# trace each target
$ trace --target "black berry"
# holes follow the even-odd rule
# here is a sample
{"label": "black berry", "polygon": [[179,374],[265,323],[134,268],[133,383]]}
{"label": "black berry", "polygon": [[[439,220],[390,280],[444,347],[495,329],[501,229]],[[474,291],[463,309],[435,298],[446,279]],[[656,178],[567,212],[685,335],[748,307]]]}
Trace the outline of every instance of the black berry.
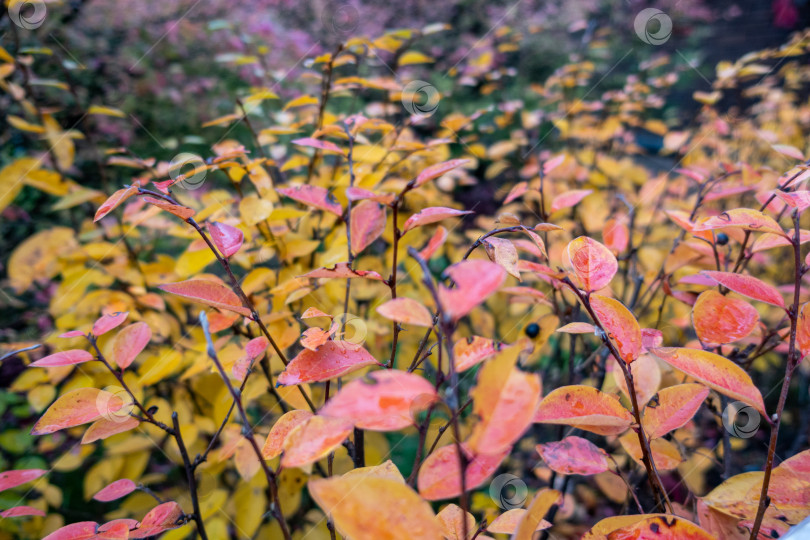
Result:
{"label": "black berry", "polygon": [[721,232],[717,234],[715,238],[717,246],[718,245],[725,245],[729,242],[729,238],[726,234]]}
{"label": "black berry", "polygon": [[540,332],[540,326],[536,323],[529,323],[525,328],[525,333],[528,337],[533,338],[537,337]]}

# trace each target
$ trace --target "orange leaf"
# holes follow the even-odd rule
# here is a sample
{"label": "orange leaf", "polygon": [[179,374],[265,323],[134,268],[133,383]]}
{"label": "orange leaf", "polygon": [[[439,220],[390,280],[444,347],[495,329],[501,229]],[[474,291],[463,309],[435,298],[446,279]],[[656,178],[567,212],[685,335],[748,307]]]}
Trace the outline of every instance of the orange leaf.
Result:
{"label": "orange leaf", "polygon": [[148,344],[151,339],[152,335],[150,327],[144,322],[137,322],[120,330],[112,340],[111,351],[111,358],[120,369],[126,369],[143,350]]}
{"label": "orange leaf", "polygon": [[[465,540],[464,530],[467,534],[466,538],[471,538],[475,531],[475,518],[468,512],[465,513],[458,505],[453,504],[449,504],[442,509],[436,516],[443,530],[444,536],[447,540]],[[463,522],[466,521],[466,530]]]}
{"label": "orange leaf", "polygon": [[810,309],[807,302],[801,306],[798,321],[796,338],[798,347],[803,357],[807,356],[810,352]]}
{"label": "orange leaf", "polygon": [[98,209],[94,217],[94,222],[98,221],[104,217],[132,196],[138,193],[138,185],[133,185],[126,188],[119,189],[108,198]]}
{"label": "orange leaf", "polygon": [[764,232],[768,232],[785,236],[784,231],[775,220],[760,211],[744,208],[726,211],[716,216],[709,217],[701,220],[692,227],[694,232],[706,231],[730,227],[753,231]]}
{"label": "orange leaf", "polygon": [[513,346],[500,352],[497,357],[488,361],[478,372],[477,386],[470,392],[473,399],[473,414],[479,418],[468,441],[468,445],[473,452],[487,454],[495,454],[509,449],[530,425],[539,401],[542,388],[538,374],[525,373],[515,367],[521,347]]}
{"label": "orange leaf", "polygon": [[501,348],[501,344],[494,340],[478,336],[471,337],[457,341],[454,346],[454,354],[456,365],[456,369],[459,373],[471,368],[490,357],[496,354]]}
{"label": "orange leaf", "polygon": [[597,330],[595,326],[591,324],[582,322],[574,322],[565,325],[557,329],[556,332],[575,334],[595,334]]}
{"label": "orange leaf", "polygon": [[733,362],[721,356],[707,351],[684,348],[659,348],[649,351],[654,355],[665,361],[673,367],[724,395],[744,402],[752,406],[767,417],[761,393],[754,385],[750,377],[743,369]]}
{"label": "orange leaf", "polygon": [[290,431],[283,443],[283,453],[280,464],[283,468],[302,467],[311,464],[325,457],[343,442],[353,430],[353,424],[345,419],[333,418],[328,418],[321,416],[312,416]]}
{"label": "orange leaf", "polygon": [[498,265],[488,261],[480,260],[466,260],[452,265],[445,270],[445,274],[451,278],[456,286],[452,289],[440,284],[438,294],[445,315],[454,320],[458,320],[484,301],[500,287],[506,278],[506,272]]}
{"label": "orange leaf", "polygon": [[272,427],[268,435],[262,450],[262,457],[265,459],[272,459],[280,455],[283,449],[284,442],[292,430],[314,416],[309,410],[291,410],[281,416]]}
{"label": "orange leaf", "polygon": [[278,385],[294,385],[306,382],[320,382],[333,379],[347,374],[366,366],[379,364],[362,345],[346,341],[332,340],[325,343],[315,351],[305,349],[289,362],[285,369],[278,377]]}
{"label": "orange leaf", "polygon": [[563,264],[569,271],[573,272],[583,288],[588,291],[595,291],[606,287],[610,282],[618,269],[618,263],[615,257],[607,247],[588,237],[580,236],[569,243],[563,254]]}
{"label": "orange leaf", "polygon": [[381,281],[385,281],[379,273],[372,271],[353,270],[347,262],[337,263],[333,268],[320,268],[299,276],[303,278],[363,278]]}
{"label": "orange leaf", "polygon": [[[636,393],[639,405],[642,406],[648,402],[657,392],[661,382],[661,371],[657,359],[650,354],[645,353],[640,355],[629,367],[633,375],[633,383]],[[612,360],[609,364],[616,384],[625,395],[629,397],[626,378],[617,360]]]}
{"label": "orange leaf", "polygon": [[[654,439],[650,441],[650,449],[653,461],[658,470],[673,470],[684,460],[676,446],[666,439]],[[642,458],[643,454],[637,434],[630,430],[619,438],[620,443],[624,449],[636,462],[639,466],[643,466]]]}
{"label": "orange leaf", "polygon": [[247,317],[251,316],[250,310],[242,305],[240,298],[229,288],[217,282],[204,280],[187,280],[182,282],[158,285],[161,290],[177,295],[192,301],[220,309],[231,311]]}
{"label": "orange leaf", "polygon": [[594,475],[608,470],[608,461],[606,452],[587,440],[576,436],[570,436],[560,441],[537,445],[536,450],[551,470],[564,474]]}
{"label": "orange leaf", "polygon": [[716,540],[714,536],[688,520],[673,515],[661,516],[655,516],[647,517],[631,525],[610,532],[607,536],[608,540],[637,540],[645,538],[654,538],[658,540]]}
{"label": "orange leaf", "polygon": [[311,496],[326,514],[332,516],[336,527],[344,537],[357,539],[394,540],[408,539],[419,540],[436,540],[442,538],[442,531],[430,505],[419,497],[409,486],[396,480],[367,475],[346,475],[342,477],[311,480],[308,485]]}
{"label": "orange leaf", "polygon": [[277,188],[277,192],[300,203],[326,211],[339,216],[343,215],[343,207],[336,201],[331,193],[323,187],[306,184],[304,185],[295,186],[284,188]]}
{"label": "orange leaf", "polygon": [[114,415],[109,418],[102,418],[96,421],[86,430],[82,439],[81,444],[87,444],[119,434],[133,429],[141,423],[137,419],[130,416],[125,416]]}
{"label": "orange leaf", "polygon": [[354,254],[358,254],[371,244],[384,232],[386,225],[386,212],[384,207],[376,202],[369,200],[364,200],[352,208],[350,220],[351,242],[351,249]]}
{"label": "orange leaf", "polygon": [[31,431],[31,435],[40,435],[49,434],[67,428],[91,422],[103,417],[107,417],[123,408],[126,404],[120,397],[112,393],[92,388],[80,388],[71,391],[58,398],[46,411],[33,427]]}
{"label": "orange leaf", "polygon": [[517,251],[513,243],[507,239],[495,237],[489,237],[483,241],[486,252],[491,261],[501,266],[505,271],[519,280],[521,279],[517,264],[518,262],[518,256]]}
{"label": "orange leaf", "polygon": [[615,397],[591,387],[582,385],[573,385],[555,389],[542,400],[534,418],[534,422],[568,425],[603,435],[618,435],[625,431],[633,421],[633,417],[621,404]]}
{"label": "orange leaf", "polygon": [[403,297],[392,299],[377,307],[377,312],[385,318],[401,323],[427,327],[433,327],[433,316],[424,305],[417,301],[410,298]]}
{"label": "orange leaf", "polygon": [[444,220],[452,217],[456,217],[473,213],[472,211],[465,211],[442,207],[429,207],[409,217],[404,224],[402,232],[404,234],[414,228]]}
{"label": "orange leaf", "polygon": [[224,223],[212,222],[209,225],[209,231],[212,241],[223,257],[228,258],[237,252],[243,244],[244,238],[244,234],[240,229]]}
{"label": "orange leaf", "polygon": [[567,208],[573,207],[594,191],[592,190],[572,190],[559,194],[552,200],[550,212],[551,213]]}
{"label": "orange leaf", "polygon": [[125,321],[128,315],[128,312],[116,312],[114,313],[106,314],[99,318],[94,324],[91,331],[92,334],[98,337],[119,326]]}
{"label": "orange leaf", "polygon": [[533,540],[535,532],[552,506],[562,502],[562,496],[559,491],[547,488],[543,488],[537,492],[526,512],[521,519],[515,532],[512,537],[512,540]]}
{"label": "orange leaf", "polygon": [[302,346],[310,350],[315,351],[331,337],[332,333],[331,329],[327,331],[317,327],[313,327],[304,331],[300,340]]}
{"label": "orange leaf", "polygon": [[0,491],[7,490],[32,481],[47,473],[48,471],[41,469],[20,469],[18,470],[13,470],[0,472]]}
{"label": "orange leaf", "polygon": [[625,362],[630,363],[638,357],[642,348],[642,338],[641,329],[635,317],[622,303],[614,299],[598,295],[591,295],[590,300],[591,306],[610,339],[615,342],[617,351]]}
{"label": "orange leaf", "polygon": [[50,367],[74,365],[94,360],[93,355],[86,351],[82,350],[69,350],[67,351],[63,351],[50,355],[29,364],[29,367]]}
{"label": "orange leaf", "polygon": [[196,212],[192,209],[187,207],[173,204],[165,200],[147,196],[143,197],[144,201],[160,208],[177,216],[184,220],[187,220],[194,216]]}
{"label": "orange leaf", "polygon": [[[437,449],[426,458],[419,471],[417,479],[419,494],[425,499],[431,501],[453,498],[461,494],[460,468],[458,452],[455,443]],[[465,472],[465,486],[468,491],[476,488],[483,484],[489,476],[493,474],[511,449],[499,454],[493,455],[480,454],[474,455],[466,444],[462,444],[462,450],[467,458],[468,463]]]}
{"label": "orange leaf", "polygon": [[430,406],[438,397],[432,384],[420,376],[397,370],[383,370],[369,373],[366,377],[353,380],[347,384],[323,406],[319,413],[324,416],[349,420],[358,428],[376,431],[394,431],[413,425],[414,415]]}
{"label": "orange leaf", "polygon": [[[505,512],[493,520],[487,527],[487,532],[505,534],[512,534],[516,531],[519,524],[526,514],[528,510],[521,508],[513,508]],[[542,530],[552,527],[551,523],[545,520],[541,520],[534,532]]]}
{"label": "orange leaf", "polygon": [[129,479],[122,479],[111,483],[96,493],[93,497],[94,500],[105,502],[109,502],[125,496],[131,493],[137,489],[136,483]]}
{"label": "orange leaf", "polygon": [[704,343],[715,344],[721,344],[733,342],[748,336],[756,327],[759,320],[759,315],[755,308],[743,300],[725,296],[714,290],[706,290],[699,296],[693,307],[692,314],[693,324],[699,339]]}
{"label": "orange leaf", "polygon": [[454,159],[445,162],[432,165],[423,170],[416,178],[414,186],[418,187],[454,169],[471,162],[471,159]]}
{"label": "orange leaf", "polygon": [[751,276],[738,274],[731,272],[707,271],[700,272],[710,278],[719,284],[733,291],[753,299],[774,305],[778,307],[785,308],[784,299],[777,289],[770,285],[758,279]]}

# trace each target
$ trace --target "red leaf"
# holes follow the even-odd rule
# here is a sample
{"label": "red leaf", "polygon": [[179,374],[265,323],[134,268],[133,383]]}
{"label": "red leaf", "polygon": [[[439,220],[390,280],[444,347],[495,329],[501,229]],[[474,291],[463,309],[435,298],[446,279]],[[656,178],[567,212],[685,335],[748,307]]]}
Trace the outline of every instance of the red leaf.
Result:
{"label": "red leaf", "polygon": [[240,381],[244,380],[250,367],[255,359],[259,358],[270,344],[265,336],[260,336],[249,341],[245,346],[244,350],[245,354],[233,363],[232,372],[235,378]]}
{"label": "red leaf", "polygon": [[354,254],[358,254],[371,244],[384,232],[386,225],[386,212],[384,207],[376,202],[367,200],[361,202],[352,208],[350,220],[351,240],[351,249]]}
{"label": "red leaf", "polygon": [[129,538],[146,538],[157,535],[167,530],[173,529],[180,526],[179,522],[184,513],[181,507],[175,502],[166,502],[150,510],[143,519],[136,530],[130,532]]}
{"label": "red leaf", "polygon": [[294,186],[285,188],[277,188],[277,192],[300,203],[326,211],[339,216],[343,215],[343,208],[325,188],[318,186],[305,184],[305,185]]}
{"label": "red leaf", "polygon": [[324,330],[317,327],[306,329],[303,333],[300,340],[302,346],[310,350],[315,351],[331,337],[332,333],[332,329],[328,330]]}
{"label": "red leaf", "polygon": [[319,382],[333,379],[347,374],[369,365],[379,364],[363,346],[347,341],[332,340],[325,343],[316,351],[305,349],[292,359],[278,378],[278,383],[282,385],[294,385],[306,382]]}
{"label": "red leaf", "polygon": [[689,383],[669,387],[658,392],[658,404],[654,408],[651,403],[645,409],[642,423],[648,436],[652,438],[662,437],[668,433],[683,426],[692,419],[708,395],[709,389],[700,384]]}
{"label": "red leaf", "polygon": [[445,162],[432,165],[423,170],[417,177],[415,181],[415,187],[419,187],[427,182],[436,178],[454,169],[471,162],[473,160],[467,159],[454,159]]}
{"label": "red leaf", "polygon": [[618,263],[615,257],[607,247],[588,237],[580,236],[569,243],[563,254],[563,263],[567,269],[575,274],[583,289],[592,292],[606,287],[610,282],[618,269]]}
{"label": "red leaf", "polygon": [[28,506],[17,506],[0,512],[0,517],[5,518],[9,518],[29,516],[38,516],[43,517],[46,515],[45,512],[39,509]]}
{"label": "red leaf", "polygon": [[534,422],[567,425],[602,435],[618,435],[625,431],[633,421],[632,415],[623,407],[618,399],[611,395],[600,391],[592,387],[581,385],[573,385],[555,389],[542,400],[534,418]]}
{"label": "red leaf", "polygon": [[606,452],[587,440],[576,436],[569,436],[561,441],[537,445],[536,449],[540,456],[546,463],[550,469],[562,474],[594,475],[608,470],[608,461]]}
{"label": "red leaf", "polygon": [[264,459],[272,459],[280,455],[283,449],[284,442],[293,429],[302,424],[315,415],[307,410],[291,410],[281,416],[272,427],[268,435],[265,443],[262,449],[262,455]]}
{"label": "red leaf", "polygon": [[638,357],[642,348],[642,339],[641,328],[632,313],[620,302],[614,299],[598,295],[592,295],[590,299],[591,306],[610,339],[616,343],[616,348],[624,361],[630,363]]}
{"label": "red leaf", "polygon": [[752,382],[751,378],[743,369],[733,362],[716,354],[701,350],[682,348],[660,348],[649,351],[654,355],[696,380],[731,398],[742,401],[752,406],[767,417],[761,393]]}
{"label": "red leaf", "polygon": [[403,225],[403,234],[414,228],[444,220],[452,217],[456,217],[473,213],[472,211],[465,211],[442,207],[429,207],[409,217]]}
{"label": "red leaf", "polygon": [[82,350],[70,350],[66,351],[63,351],[50,355],[29,364],[29,367],[51,367],[73,365],[82,363],[94,360],[93,355],[86,351]]}
{"label": "red leaf", "polygon": [[151,340],[152,335],[151,330],[147,323],[143,322],[137,322],[120,330],[113,339],[111,347],[111,358],[118,367],[125,369],[130,366],[137,356],[141,353]]}
{"label": "red leaf", "polygon": [[296,145],[314,148],[339,154],[343,154],[342,150],[335,144],[329,141],[321,140],[309,137],[292,140],[291,142]]}
{"label": "red leaf", "polygon": [[94,223],[100,220],[132,196],[138,193],[138,185],[133,185],[126,188],[119,189],[108,198],[98,209],[94,217]]}
{"label": "red leaf", "polygon": [[46,474],[48,471],[40,469],[21,469],[19,470],[11,470],[0,473],[0,491],[7,490],[32,481]]}
{"label": "red leaf", "polygon": [[550,214],[562,209],[573,207],[594,191],[592,190],[572,190],[559,194],[552,200]]}
{"label": "red leaf", "polygon": [[128,316],[128,312],[114,312],[116,313],[106,314],[101,317],[95,322],[91,331],[92,334],[98,337],[119,326],[125,321]]}
{"label": "red leaf", "polygon": [[446,241],[448,234],[447,230],[443,227],[439,226],[434,234],[423,249],[419,253],[421,258],[428,261]]}
{"label": "red leaf", "polygon": [[798,322],[796,338],[798,347],[803,357],[807,356],[810,352],[810,309],[806,303],[801,306]]}
{"label": "red leaf", "polygon": [[157,286],[162,290],[182,297],[194,302],[221,309],[235,312],[246,317],[250,317],[251,313],[249,309],[243,306],[240,299],[231,289],[217,282],[205,280],[186,280],[186,281],[161,285]]}
{"label": "red leaf", "polygon": [[121,479],[111,483],[96,493],[93,497],[94,500],[105,502],[109,502],[123,497],[133,492],[137,489],[137,485],[130,479]]}
{"label": "red leaf", "polygon": [[58,398],[46,411],[33,427],[31,431],[31,435],[40,435],[49,434],[67,428],[91,422],[103,417],[107,417],[123,408],[126,404],[123,399],[112,393],[92,388],[80,388],[71,391]]}
{"label": "red leaf", "polygon": [[707,290],[702,293],[694,304],[692,314],[693,324],[699,339],[704,343],[715,344],[721,344],[733,342],[748,336],[756,327],[759,320],[759,315],[755,308],[745,301],[741,299],[727,297],[714,290]]}
{"label": "red leaf", "polygon": [[177,216],[184,220],[187,220],[194,216],[196,212],[192,209],[184,206],[176,205],[162,199],[153,198],[153,197],[146,196],[142,198],[144,201],[160,208]]}
{"label": "red leaf", "polygon": [[748,297],[780,307],[785,308],[784,299],[777,289],[770,285],[758,279],[751,276],[737,274],[732,272],[702,271],[701,273],[710,278],[719,284],[733,291]]}
{"label": "red leaf", "polygon": [[43,540],[90,540],[96,538],[98,523],[87,521],[85,522],[79,522],[67,525],[58,529],[45,537]]}
{"label": "red leaf", "polygon": [[[453,498],[461,495],[460,466],[456,444],[451,444],[437,449],[426,458],[418,472],[417,483],[419,493],[425,500],[432,501]],[[467,458],[468,463],[465,472],[465,486],[468,491],[475,489],[484,483],[488,477],[493,474],[511,449],[497,455],[473,454],[467,446],[462,444],[462,450]]]}
{"label": "red leaf", "polygon": [[411,324],[430,328],[433,324],[433,316],[424,305],[417,301],[410,298],[402,297],[400,298],[392,299],[377,307],[377,312],[385,318],[404,324]]}
{"label": "red leaf", "polygon": [[366,377],[351,381],[324,405],[319,414],[325,416],[349,420],[358,428],[376,431],[394,431],[413,425],[413,415],[429,407],[438,398],[432,384],[420,376],[397,370],[384,370],[369,373]]}
{"label": "red leaf", "polygon": [[280,464],[283,468],[302,467],[311,464],[325,457],[346,439],[353,429],[353,424],[345,419],[329,418],[321,416],[312,416],[293,429],[287,436],[283,445],[283,453]]}
{"label": "red leaf", "polygon": [[457,320],[469,313],[472,309],[483,302],[501,286],[506,278],[506,272],[497,264],[482,260],[467,260],[452,265],[445,270],[445,274],[449,276],[457,286],[450,288],[439,285],[438,295],[445,315],[453,320]]}
{"label": "red leaf", "polygon": [[240,229],[224,223],[211,222],[209,225],[209,230],[212,241],[219,251],[225,258],[229,258],[239,250],[243,243],[244,239],[244,234]]}
{"label": "red leaf", "polygon": [[355,270],[350,267],[348,262],[336,263],[332,268],[322,268],[314,270],[298,277],[307,278],[340,278],[344,279],[355,278],[363,278],[381,281],[385,280],[379,273],[372,271]]}

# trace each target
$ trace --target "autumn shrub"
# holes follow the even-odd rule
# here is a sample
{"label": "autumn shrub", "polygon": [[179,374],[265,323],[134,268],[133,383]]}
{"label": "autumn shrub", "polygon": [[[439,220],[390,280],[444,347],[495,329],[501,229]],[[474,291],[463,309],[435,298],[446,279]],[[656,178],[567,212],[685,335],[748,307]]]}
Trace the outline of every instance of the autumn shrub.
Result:
{"label": "autumn shrub", "polygon": [[[97,103],[71,68],[56,72],[52,54],[25,41],[32,36],[13,26],[0,51],[0,82],[14,135],[2,152],[0,209],[6,224],[46,195],[59,216],[13,244],[2,285],[28,334],[4,331],[0,496],[0,538],[96,539],[160,538],[581,538],[777,538],[810,515],[808,403],[810,335],[804,283],[810,263],[802,221],[807,208],[810,32],[795,33],[787,44],[718,65],[711,89],[694,92],[695,117],[687,124],[667,114],[669,92],[691,67],[677,66],[646,37],[637,66],[601,85],[620,59],[604,60],[608,31],[538,84],[503,84],[513,70],[503,56],[518,48],[524,33],[507,27],[443,74],[430,73],[430,43],[447,28],[433,26],[339,39],[333,50],[302,59],[307,70],[281,86],[247,76],[221,116],[210,113],[192,140],[214,137],[205,153],[159,149],[149,156],[104,134],[129,114],[120,103]],[[489,106],[468,107],[467,100],[494,99]]]}

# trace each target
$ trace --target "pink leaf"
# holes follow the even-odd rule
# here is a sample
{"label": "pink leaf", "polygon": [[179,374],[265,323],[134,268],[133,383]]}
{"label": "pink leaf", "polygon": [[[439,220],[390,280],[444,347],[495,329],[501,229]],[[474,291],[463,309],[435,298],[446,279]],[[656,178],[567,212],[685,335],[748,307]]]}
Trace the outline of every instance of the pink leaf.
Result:
{"label": "pink leaf", "polygon": [[122,479],[113,482],[103,488],[94,495],[92,499],[103,502],[109,502],[123,497],[131,493],[137,489],[137,485],[132,480],[126,479]]}
{"label": "pink leaf", "polygon": [[326,211],[341,217],[344,209],[324,187],[305,184],[286,188],[277,188],[277,192],[300,203]]}
{"label": "pink leaf", "polygon": [[283,385],[294,385],[306,382],[319,382],[333,379],[347,374],[369,365],[379,364],[363,346],[347,341],[332,340],[325,343],[316,351],[305,349],[292,359],[278,378],[278,384]]}
{"label": "pink leaf", "polygon": [[429,207],[409,217],[403,225],[403,234],[414,228],[444,220],[452,217],[456,217],[473,213],[472,211],[465,211],[442,207]]}
{"label": "pink leaf", "polygon": [[239,250],[243,243],[244,239],[243,232],[238,228],[222,223],[213,222],[209,224],[209,231],[211,236],[211,240],[220,252],[225,258],[229,258]]}
{"label": "pink leaf", "polygon": [[93,355],[86,351],[82,350],[69,350],[67,351],[63,351],[50,355],[29,364],[29,367],[52,367],[74,365],[94,360]]}
{"label": "pink leaf", "polygon": [[361,202],[352,208],[350,220],[351,240],[351,249],[354,254],[358,254],[371,244],[384,232],[386,225],[386,215],[385,208],[376,202],[367,200]]}
{"label": "pink leaf", "polygon": [[151,340],[152,335],[151,330],[147,323],[143,322],[138,322],[121,329],[113,339],[112,346],[111,358],[121,369],[125,369],[130,366],[137,356],[141,353]]}
{"label": "pink leaf", "polygon": [[500,288],[506,278],[506,271],[497,264],[482,260],[467,260],[452,265],[444,271],[452,279],[456,286],[452,288],[439,285],[438,295],[445,315],[453,320],[457,320],[469,313],[472,309],[483,302],[492,294]]}
{"label": "pink leaf", "polygon": [[43,517],[46,515],[44,511],[28,506],[17,506],[1,512],[0,513],[0,517],[5,518],[9,518],[29,516],[38,516]]}
{"label": "pink leaf", "polygon": [[560,441],[537,445],[536,449],[540,456],[546,463],[550,469],[562,474],[594,475],[608,470],[608,460],[606,452],[589,441],[578,436],[570,436]]}
{"label": "pink leaf", "polygon": [[104,315],[97,320],[94,324],[91,333],[98,337],[119,326],[125,321],[128,315],[128,312],[117,312]]}
{"label": "pink leaf", "polygon": [[40,469],[21,469],[19,470],[11,470],[0,473],[0,491],[7,490],[32,481],[46,474],[48,471]]}
{"label": "pink leaf", "polygon": [[751,276],[738,274],[731,272],[707,271],[700,272],[710,278],[719,284],[733,291],[753,299],[774,305],[778,307],[785,308],[784,299],[777,289],[770,285],[758,279]]}

